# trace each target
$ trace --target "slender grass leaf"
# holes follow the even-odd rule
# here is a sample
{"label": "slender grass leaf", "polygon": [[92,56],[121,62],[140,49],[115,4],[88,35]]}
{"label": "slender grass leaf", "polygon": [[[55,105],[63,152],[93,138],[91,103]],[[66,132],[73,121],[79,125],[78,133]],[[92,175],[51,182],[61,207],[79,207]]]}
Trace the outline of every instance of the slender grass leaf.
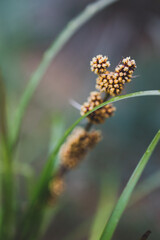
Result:
{"label": "slender grass leaf", "polygon": [[[112,174],[108,177],[103,177],[102,179],[101,188],[100,199],[99,201],[97,210],[96,215],[93,222],[90,235],[90,240],[98,240],[101,235],[105,226],[106,222],[109,218],[117,199],[118,192],[118,188],[119,182],[117,176],[117,174]],[[112,185],[111,183],[112,181]],[[106,203],[107,201],[107,205]]]}
{"label": "slender grass leaf", "polygon": [[0,164],[3,170],[1,173],[0,180],[0,192],[1,194],[0,199],[0,203],[3,208],[1,208],[0,217],[0,238],[8,240],[12,235],[13,233],[13,222],[12,222],[15,216],[14,214],[15,212],[14,205],[15,197],[13,189],[14,189],[13,178],[13,171],[12,162],[8,141],[8,136],[7,111],[6,92],[4,82],[2,77],[0,74],[0,141],[1,149]]}
{"label": "slender grass leaf", "polygon": [[58,116],[54,117],[53,121],[52,122],[51,131],[50,138],[49,149],[49,153],[51,153],[55,147],[60,138],[62,137],[65,130],[65,121],[64,116],[60,115],[62,116]]}
{"label": "slender grass leaf", "polygon": [[85,239],[86,235],[87,237],[88,230],[91,224],[91,219],[86,219],[88,220],[83,221],[83,223],[82,223],[73,229],[70,233],[71,234],[65,235],[67,236],[62,239],[64,240],[73,240],[77,239],[75,240]]}
{"label": "slender grass leaf", "polygon": [[68,128],[63,137],[60,139],[52,153],[50,155],[47,162],[43,172],[42,175],[42,180],[40,181],[44,182],[46,178],[46,175],[51,176],[51,175],[53,172],[52,166],[54,161],[55,161],[55,158],[57,155],[61,146],[67,137],[78,124],[91,113],[104,106],[110,103],[118,102],[118,101],[130,98],[146,96],[156,96],[156,95],[160,96],[160,90],[153,90],[149,91],[142,91],[129,94],[115,97],[109,100],[108,100],[101,104],[95,107],[95,108],[88,112],[83,116],[81,116],[78,120],[74,122],[72,126]]}
{"label": "slender grass leaf", "polygon": [[150,176],[146,178],[143,182],[138,185],[136,190],[135,191],[135,192],[129,204],[129,207],[133,205],[141,200],[150,194],[154,191],[156,191],[159,187],[160,189],[160,172],[159,170],[157,171]]}
{"label": "slender grass leaf", "polygon": [[108,222],[105,227],[103,232],[100,238],[100,240],[111,240],[111,239],[119,221],[128,203],[132,193],[147,163],[152,153],[160,139],[160,130],[159,130],[150,144],[146,151],[142,157],[133,173],[128,182],[119,199],[116,205]]}

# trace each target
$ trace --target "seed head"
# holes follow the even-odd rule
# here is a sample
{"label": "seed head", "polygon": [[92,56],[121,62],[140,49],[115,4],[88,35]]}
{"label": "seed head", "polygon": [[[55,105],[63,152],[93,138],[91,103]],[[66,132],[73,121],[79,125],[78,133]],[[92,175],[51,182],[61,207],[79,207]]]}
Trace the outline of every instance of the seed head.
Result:
{"label": "seed head", "polygon": [[119,65],[115,68],[115,72],[117,75],[117,79],[123,83],[123,84],[127,82],[130,82],[134,71],[136,67],[136,65],[135,60],[133,60],[129,57],[127,57],[123,59]]}
{"label": "seed head", "polygon": [[93,130],[95,131],[88,132],[84,129],[79,127],[78,126],[68,138],[66,142],[62,147],[60,152],[61,164],[63,166],[66,168],[70,169],[76,167],[79,162],[84,158],[88,151],[96,145],[101,139],[101,133],[98,131]]}
{"label": "seed head", "polygon": [[65,187],[64,180],[62,179],[63,178],[58,176],[54,178],[50,181],[49,188],[49,195],[47,201],[47,205],[52,207],[56,204],[57,200],[57,199],[63,192]]}
{"label": "seed head", "polygon": [[101,74],[96,80],[96,88],[102,92],[106,92],[109,95],[114,96],[120,94],[121,90],[122,92],[123,87],[123,83],[118,81],[117,76],[119,75],[113,72],[109,72],[105,74]]}
{"label": "seed head", "polygon": [[130,57],[126,57],[128,58],[124,58],[119,65],[115,68],[115,72],[107,72],[104,74],[99,75],[99,76],[96,81],[96,88],[102,92],[105,92],[110,95],[113,96],[119,95],[123,89],[125,84],[126,83],[131,81],[132,75],[136,67],[135,61],[130,59]]}
{"label": "seed head", "polygon": [[91,71],[98,75],[106,72],[107,68],[110,66],[110,62],[108,61],[108,57],[100,55],[95,56],[97,57],[93,57],[91,62],[90,63],[91,67]]}
{"label": "seed head", "polygon": [[62,194],[64,190],[65,186],[64,181],[61,177],[57,177],[55,178],[50,182],[50,186],[49,187],[51,195],[54,196],[54,195],[58,196]]}
{"label": "seed head", "polygon": [[[106,118],[108,118],[112,116],[115,110],[115,107],[112,106],[112,104],[108,104],[95,111],[87,116],[88,120],[92,123],[95,124],[99,124],[104,122]],[[86,114],[87,112],[91,110],[95,107],[101,104],[103,101],[101,97],[100,93],[95,91],[96,92],[91,92],[87,102],[84,103],[81,108],[81,114],[82,116]]]}

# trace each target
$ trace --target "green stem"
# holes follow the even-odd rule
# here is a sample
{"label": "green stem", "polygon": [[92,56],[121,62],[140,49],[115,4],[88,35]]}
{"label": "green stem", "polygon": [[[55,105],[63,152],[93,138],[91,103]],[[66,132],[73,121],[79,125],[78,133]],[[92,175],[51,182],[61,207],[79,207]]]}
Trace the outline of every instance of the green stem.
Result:
{"label": "green stem", "polygon": [[110,4],[116,1],[117,0],[100,0],[98,1],[90,4],[76,17],[72,20],[71,20],[53,43],[47,50],[44,54],[44,55],[40,64],[36,70],[31,77],[23,95],[20,101],[20,103],[17,109],[16,115],[14,123],[14,130],[12,134],[12,138],[11,143],[12,147],[14,147],[18,139],[20,129],[22,120],[27,107],[38,85],[46,72],[52,61],[67,42],[75,33],[76,31],[88,21],[96,14],[100,11],[102,10]]}
{"label": "green stem", "polygon": [[6,142],[8,141],[7,130],[7,124],[6,109],[6,102],[5,91],[5,87],[2,79],[2,75],[0,75],[0,133],[3,138],[3,140],[7,146],[8,143]]}
{"label": "green stem", "polygon": [[2,178],[2,207],[3,205],[2,214],[2,226],[1,231],[2,239],[9,240],[13,233],[13,222],[14,206],[14,202],[13,195],[14,197],[13,187],[14,189],[13,180],[13,171],[11,157],[6,147],[4,142],[0,142],[2,143],[2,163],[3,167]]}
{"label": "green stem", "polygon": [[153,192],[160,188],[160,170],[158,170],[158,171],[154,173],[150,176],[147,178],[143,180],[143,182],[138,185],[136,190],[129,204],[129,207],[131,207],[137,203],[138,202],[145,198],[145,197],[149,195]]}
{"label": "green stem", "polygon": [[1,214],[0,239],[4,239],[8,240],[12,234],[13,226],[13,177],[12,164],[9,146],[8,143],[8,130],[7,125],[6,108],[6,104],[5,89],[2,78],[0,75],[0,122],[1,142],[1,160],[0,158],[1,163],[0,164],[3,170],[1,176],[1,201],[2,205]]}

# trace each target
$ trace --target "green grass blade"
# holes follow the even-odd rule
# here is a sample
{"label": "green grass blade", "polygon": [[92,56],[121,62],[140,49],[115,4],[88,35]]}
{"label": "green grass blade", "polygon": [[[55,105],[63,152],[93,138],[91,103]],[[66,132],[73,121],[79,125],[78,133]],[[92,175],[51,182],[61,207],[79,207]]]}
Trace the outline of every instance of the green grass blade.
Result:
{"label": "green grass blade", "polygon": [[3,136],[3,141],[5,142],[6,146],[7,148],[8,146],[8,133],[7,116],[7,108],[6,95],[6,91],[3,79],[1,75],[0,76],[0,134],[2,138]]}
{"label": "green grass blade", "polygon": [[37,69],[30,78],[28,86],[27,86],[18,106],[13,127],[14,131],[12,134],[12,138],[11,142],[12,146],[16,143],[18,137],[21,124],[25,111],[39,83],[43,77],[46,72],[52,61],[56,56],[69,39],[73,36],[76,31],[88,21],[96,14],[100,11],[102,10],[110,4],[116,1],[117,0],[100,0],[90,4],[76,17],[67,24],[67,25],[57,38],[47,50],[44,54],[43,58],[40,64]]}
{"label": "green grass blade", "polygon": [[82,221],[84,222],[82,223],[76,227],[71,231],[69,235],[67,235],[62,239],[65,240],[75,240],[86,239],[86,238],[88,231],[89,228],[91,223],[91,219],[87,219],[89,220]]}
{"label": "green grass blade", "polygon": [[[61,146],[67,137],[78,124],[91,113],[104,106],[110,103],[118,102],[118,101],[130,98],[146,96],[156,96],[156,95],[160,96],[160,90],[153,90],[149,91],[145,91],[137,92],[125,95],[115,97],[97,106],[93,109],[87,113],[83,116],[82,116],[76,121],[73,124],[70,128],[68,128],[63,137],[60,139],[55,148],[51,154],[47,162],[46,167],[43,172],[50,175],[53,171],[52,170],[52,160],[53,162],[55,158],[58,153]],[[45,179],[45,176],[44,177]]]}
{"label": "green grass blade", "polygon": [[8,141],[8,137],[7,110],[6,91],[2,75],[0,75],[0,146],[0,167],[4,170],[0,172],[0,203],[1,207],[0,212],[0,238],[8,240],[12,235],[13,233],[13,222],[15,210],[14,207],[14,203],[15,197],[13,189],[14,189],[14,179],[13,175],[12,158],[11,158],[9,146]]}
{"label": "green grass blade", "polygon": [[63,115],[58,116],[54,117],[51,125],[51,128],[50,132],[51,132],[50,136],[49,149],[49,153],[51,153],[55,147],[60,138],[63,136],[65,129],[65,120]]}
{"label": "green grass blade", "polygon": [[44,212],[42,221],[37,232],[37,238],[35,239],[34,237],[34,240],[38,239],[43,239],[46,232],[49,227],[52,223],[54,219],[59,211],[60,208],[62,208],[62,206],[58,204],[55,204],[57,205],[53,208],[50,207],[46,208]]}
{"label": "green grass blade", "polygon": [[115,207],[109,220],[105,227],[100,239],[101,240],[111,240],[112,237],[118,223],[127,205],[131,195],[145,167],[152,153],[160,139],[160,130],[159,130],[150,144],[146,151],[142,157],[133,173],[128,182],[120,197],[116,206]]}
{"label": "green grass blade", "polygon": [[150,176],[146,178],[143,182],[138,185],[136,190],[135,191],[135,192],[130,202],[129,207],[133,205],[141,200],[150,194],[154,191],[156,191],[159,187],[160,189],[160,170],[157,171]]}
{"label": "green grass blade", "polygon": [[[113,174],[108,177],[102,178],[100,197],[96,214],[94,218],[94,220],[92,224],[90,236],[89,240],[98,240],[101,235],[105,226],[106,222],[109,218],[116,202],[118,193],[118,188],[119,182],[117,176],[117,174]],[[112,185],[111,183],[112,181]],[[107,205],[106,203],[107,201]]]}

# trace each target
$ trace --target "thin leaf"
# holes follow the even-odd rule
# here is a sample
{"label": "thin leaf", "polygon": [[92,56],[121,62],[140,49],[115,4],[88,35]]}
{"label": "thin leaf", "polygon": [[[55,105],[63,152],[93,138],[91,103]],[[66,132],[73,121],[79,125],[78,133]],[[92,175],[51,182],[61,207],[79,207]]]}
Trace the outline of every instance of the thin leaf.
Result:
{"label": "thin leaf", "polygon": [[62,239],[65,240],[73,240],[77,239],[75,240],[85,239],[86,235],[87,237],[88,230],[90,226],[91,223],[91,219],[86,219],[88,220],[83,221],[83,223],[82,223],[76,227],[74,227],[74,229],[70,232],[71,233],[67,235]]}
{"label": "thin leaf", "polygon": [[108,222],[105,227],[100,239],[101,240],[109,240],[111,239],[119,221],[128,203],[132,193],[145,167],[148,162],[149,159],[152,154],[152,153],[160,139],[160,129],[155,136],[151,143],[142,157],[132,175],[128,182],[119,199],[117,204],[114,209],[112,214]]}
{"label": "thin leaf", "polygon": [[54,117],[54,118],[52,122],[51,131],[50,138],[49,149],[49,153],[51,153],[55,147],[60,138],[62,137],[65,129],[65,121],[64,116],[58,116]]}
{"label": "thin leaf", "polygon": [[20,129],[22,120],[27,107],[35,91],[41,80],[45,74],[52,61],[67,42],[74,34],[77,30],[93,17],[96,14],[112,3],[116,1],[117,0],[100,0],[90,4],[76,17],[70,21],[57,38],[52,44],[46,51],[39,66],[38,67],[31,77],[23,95],[18,106],[13,127],[14,132],[12,137],[11,144],[13,146],[16,144]]}
{"label": "thin leaf", "polygon": [[7,148],[8,142],[7,144],[8,137],[8,132],[6,131],[8,131],[7,127],[8,128],[7,124],[6,107],[7,109],[6,102],[6,91],[4,83],[2,77],[1,73],[0,76],[0,134],[3,139],[4,143],[5,143]]}
{"label": "thin leaf", "polygon": [[78,124],[91,113],[104,106],[110,103],[118,102],[118,101],[130,98],[146,96],[154,96],[159,95],[160,97],[160,90],[153,90],[151,91],[145,91],[137,92],[125,95],[115,97],[97,106],[93,109],[85,114],[85,115],[80,117],[70,128],[68,128],[64,135],[59,141],[57,145],[49,157],[45,168],[43,172],[42,177],[43,180],[46,179],[46,175],[50,175],[49,176],[53,173],[53,169],[52,167],[53,163],[55,160],[55,158],[57,155],[61,146],[67,137]]}
{"label": "thin leaf", "polygon": [[1,168],[3,168],[3,172],[1,172],[0,177],[0,207],[3,206],[0,210],[0,238],[6,239],[7,240],[13,233],[13,225],[12,221],[14,217],[14,202],[15,198],[13,188],[14,190],[13,172],[11,154],[10,156],[10,151],[8,143],[8,132],[7,115],[6,96],[6,92],[4,84],[2,77],[2,75],[0,75],[0,146],[1,150],[0,163]]}
{"label": "thin leaf", "polygon": [[[98,240],[101,235],[105,226],[106,221],[108,220],[110,216],[114,206],[116,202],[118,190],[118,184],[119,182],[117,178],[117,174],[111,174],[107,179],[103,177],[102,180],[100,198],[95,218],[94,217],[94,221],[92,225],[90,236],[89,240]],[[110,184],[112,181],[112,185]],[[106,203],[107,201],[107,205]]]}
{"label": "thin leaf", "polygon": [[158,171],[154,173],[150,176],[146,178],[143,182],[138,185],[133,196],[129,205],[129,207],[133,205],[141,200],[159,188],[160,188],[160,172],[158,169]]}

